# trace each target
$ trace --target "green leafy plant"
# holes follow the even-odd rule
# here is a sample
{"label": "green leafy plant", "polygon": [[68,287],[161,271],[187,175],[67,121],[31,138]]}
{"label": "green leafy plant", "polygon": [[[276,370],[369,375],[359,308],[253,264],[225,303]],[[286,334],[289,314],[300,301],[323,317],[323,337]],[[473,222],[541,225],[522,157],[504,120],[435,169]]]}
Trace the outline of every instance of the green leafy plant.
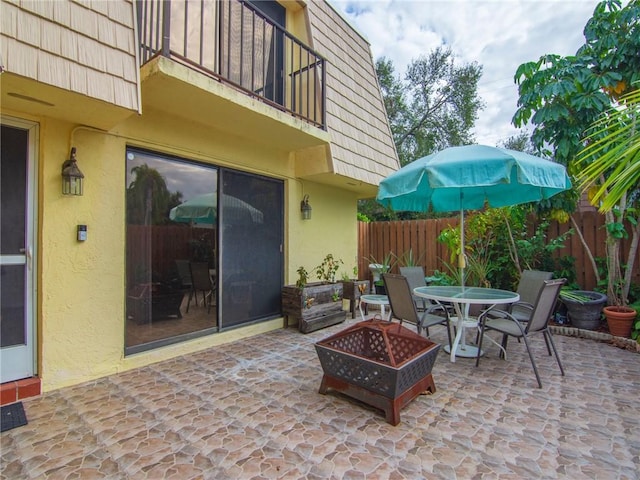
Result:
{"label": "green leafy plant", "polygon": [[[376,265],[378,271],[380,275],[390,272],[395,265],[397,261],[397,256],[392,252],[388,252],[382,260],[383,261],[379,261],[372,255],[366,259],[372,265]],[[375,285],[383,285],[383,280],[381,279],[374,282]]]}
{"label": "green leafy plant", "polygon": [[296,287],[300,289],[304,288],[308,282],[309,275],[306,269],[302,266],[301,266],[297,269],[298,277],[298,278],[296,282]]}
{"label": "green leafy plant", "polygon": [[418,257],[415,256],[412,249],[410,249],[403,253],[398,260],[401,265],[408,267],[420,266],[421,261],[424,256],[424,252]]}
{"label": "green leafy plant", "polygon": [[583,304],[593,299],[587,295],[578,292],[567,288],[563,288],[560,292],[559,297],[564,300],[567,300]]}
{"label": "green leafy plant", "polygon": [[358,267],[357,265],[353,267],[352,272],[352,276],[350,276],[348,272],[342,272],[341,276],[341,280],[344,281],[357,280],[358,278]]}
{"label": "green leafy plant", "polygon": [[[607,227],[607,298],[611,305],[627,305],[633,265],[640,241],[640,225],[637,214],[627,215],[628,209],[638,208],[640,199],[639,179],[640,117],[640,57],[636,54],[640,49],[640,36],[632,33],[640,20],[640,2],[634,1],[624,3],[618,0],[607,0],[599,3],[583,31],[585,42],[574,55],[565,57],[549,54],[544,55],[536,62],[528,62],[519,66],[514,79],[519,85],[518,109],[512,121],[516,127],[533,125],[532,140],[537,149],[550,149],[555,160],[568,166],[569,172],[577,178],[580,191],[589,193],[590,200],[604,214]],[[576,232],[585,248],[596,271],[595,258],[577,228]],[[622,248],[622,240],[628,228],[632,232],[626,255]]]}
{"label": "green leafy plant", "polygon": [[335,302],[339,301],[341,297],[340,292],[336,289],[334,289],[332,295],[332,301]]}
{"label": "green leafy plant", "polygon": [[336,273],[340,267],[344,262],[340,259],[334,258],[333,254],[327,254],[322,263],[315,268],[316,275],[318,279],[324,282],[329,283],[335,283],[335,279]]}
{"label": "green leafy plant", "polygon": [[429,285],[437,286],[441,286],[460,285],[456,278],[444,272],[440,271],[436,269],[433,273],[433,275],[429,277]]}

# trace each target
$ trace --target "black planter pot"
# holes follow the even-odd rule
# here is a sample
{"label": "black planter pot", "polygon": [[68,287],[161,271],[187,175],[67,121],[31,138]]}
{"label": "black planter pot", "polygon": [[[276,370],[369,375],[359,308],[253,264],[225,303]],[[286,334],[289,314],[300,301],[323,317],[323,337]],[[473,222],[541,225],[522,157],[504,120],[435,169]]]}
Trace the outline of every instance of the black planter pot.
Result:
{"label": "black planter pot", "polygon": [[594,330],[600,327],[602,320],[602,310],[606,304],[607,300],[607,296],[599,292],[591,291],[575,291],[574,293],[586,296],[591,300],[580,302],[574,299],[564,298],[560,298],[567,309],[567,317],[573,327],[588,330]]}
{"label": "black planter pot", "polygon": [[376,283],[375,288],[375,293],[379,295],[387,295],[386,288],[384,285],[377,285]]}

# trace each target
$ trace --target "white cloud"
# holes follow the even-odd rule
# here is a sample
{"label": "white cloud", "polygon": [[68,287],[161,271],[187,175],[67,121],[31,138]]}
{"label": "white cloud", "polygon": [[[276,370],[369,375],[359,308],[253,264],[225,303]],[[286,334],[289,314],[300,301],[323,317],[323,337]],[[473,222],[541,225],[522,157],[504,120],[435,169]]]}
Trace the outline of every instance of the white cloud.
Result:
{"label": "white cloud", "polygon": [[564,55],[574,54],[584,41],[582,31],[598,2],[594,0],[400,0],[366,0],[346,1],[330,0],[331,4],[371,43],[373,59],[385,56],[393,61],[398,74],[403,75],[411,60],[428,53],[439,45],[450,45],[459,62],[476,62],[483,66],[483,75],[479,84],[479,93],[486,105],[476,122],[475,135],[478,143],[493,145],[518,132],[510,123],[517,107],[518,93],[513,78],[518,65],[530,61],[537,61],[540,56],[549,53]]}

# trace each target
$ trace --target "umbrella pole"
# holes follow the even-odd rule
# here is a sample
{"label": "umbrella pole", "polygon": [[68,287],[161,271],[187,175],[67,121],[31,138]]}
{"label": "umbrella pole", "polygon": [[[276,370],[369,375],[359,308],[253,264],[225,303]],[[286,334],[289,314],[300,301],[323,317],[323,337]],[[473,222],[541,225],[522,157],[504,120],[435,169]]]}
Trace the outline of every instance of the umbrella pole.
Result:
{"label": "umbrella pole", "polygon": [[460,233],[461,237],[460,246],[460,252],[458,260],[458,264],[460,272],[460,278],[461,286],[465,287],[465,280],[464,276],[466,264],[465,241],[464,214],[463,199],[463,194],[461,190],[460,195]]}

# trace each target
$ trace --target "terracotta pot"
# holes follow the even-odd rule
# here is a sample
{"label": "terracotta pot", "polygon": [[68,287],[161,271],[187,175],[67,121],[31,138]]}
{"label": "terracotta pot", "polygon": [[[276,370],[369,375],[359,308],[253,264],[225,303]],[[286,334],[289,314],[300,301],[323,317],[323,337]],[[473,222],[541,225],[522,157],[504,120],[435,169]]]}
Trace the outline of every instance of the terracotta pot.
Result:
{"label": "terracotta pot", "polygon": [[626,338],[629,338],[631,334],[631,330],[633,321],[636,316],[636,311],[632,308],[620,306],[608,306],[603,309],[603,311],[608,323],[610,333],[615,336]]}

